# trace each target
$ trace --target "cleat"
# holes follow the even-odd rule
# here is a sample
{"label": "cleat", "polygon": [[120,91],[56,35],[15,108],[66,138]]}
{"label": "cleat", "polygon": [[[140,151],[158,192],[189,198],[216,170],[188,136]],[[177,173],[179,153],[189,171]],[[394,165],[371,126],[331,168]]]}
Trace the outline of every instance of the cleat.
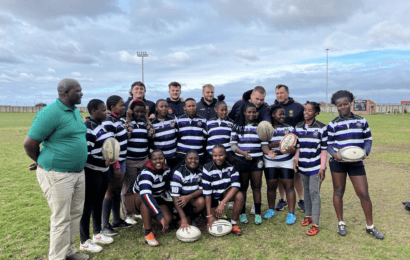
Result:
{"label": "cleat", "polygon": [[107,224],[101,231],[100,233],[107,236],[114,236],[118,234],[118,232],[114,230],[112,226],[110,225],[112,224]]}
{"label": "cleat", "polygon": [[303,212],[305,212],[305,207],[304,200],[299,200],[298,204],[297,202],[297,207]]}
{"label": "cleat", "polygon": [[287,218],[285,222],[287,223],[285,224],[291,225],[295,223],[296,222],[296,218],[295,214],[289,212],[287,216]]}
{"label": "cleat", "polygon": [[312,220],[313,222],[312,217],[305,217],[303,221],[301,222],[301,226],[309,226],[312,222]]}
{"label": "cleat", "polygon": [[80,250],[95,253],[102,251],[103,248],[100,246],[96,244],[90,239],[89,239],[84,242],[85,243],[80,243]]}
{"label": "cleat", "polygon": [[255,218],[254,222],[257,226],[258,225],[262,224],[262,219],[261,215],[257,214],[255,214]]}
{"label": "cleat", "polygon": [[384,239],[384,235],[374,227],[370,229],[366,228],[366,232],[372,235],[377,239]]}
{"label": "cleat", "polygon": [[229,202],[228,204],[228,208],[229,210],[233,210],[234,204],[234,202]]}
{"label": "cleat", "polygon": [[269,219],[275,216],[276,215],[276,211],[272,209],[268,209],[263,217],[265,219]]}
{"label": "cleat", "polygon": [[312,224],[312,227],[311,225],[310,229],[305,233],[310,236],[315,236],[319,231],[319,226],[318,226],[314,224]]}
{"label": "cleat", "polygon": [[135,225],[139,223],[131,217],[127,217],[125,220],[125,222],[131,225]]}
{"label": "cleat", "polygon": [[277,211],[282,211],[286,206],[287,208],[287,202],[285,200],[281,199],[280,199],[277,204],[275,208]]}
{"label": "cleat", "polygon": [[134,225],[129,224],[122,219],[121,220],[119,223],[115,224],[113,223],[112,227],[115,229],[120,228],[130,228]]}
{"label": "cleat", "polygon": [[251,215],[255,215],[255,204],[252,204],[252,206],[250,212]]}
{"label": "cleat", "polygon": [[115,241],[114,240],[114,239],[109,236],[105,235],[101,233],[98,234],[94,235],[93,234],[93,239],[92,239],[94,243],[103,244],[110,244]]}
{"label": "cleat", "polygon": [[342,236],[345,236],[347,232],[346,231],[346,223],[345,225],[344,221],[340,221],[338,226],[337,233],[338,233]]}
{"label": "cleat", "polygon": [[241,236],[242,234],[242,230],[237,226],[239,225],[233,225],[232,228],[231,232],[237,236]]}
{"label": "cleat", "polygon": [[146,236],[144,238],[145,240],[148,245],[152,247],[155,247],[159,245],[159,243],[155,238],[153,233],[151,232]]}
{"label": "cleat", "polygon": [[240,215],[240,222],[244,224],[248,224],[248,220],[246,214],[244,213]]}

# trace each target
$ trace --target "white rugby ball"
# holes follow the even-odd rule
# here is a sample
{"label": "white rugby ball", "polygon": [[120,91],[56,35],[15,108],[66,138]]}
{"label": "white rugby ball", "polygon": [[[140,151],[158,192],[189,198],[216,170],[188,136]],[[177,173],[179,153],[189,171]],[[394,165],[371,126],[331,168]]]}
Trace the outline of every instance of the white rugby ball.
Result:
{"label": "white rugby ball", "polygon": [[290,133],[286,135],[281,139],[279,146],[279,150],[281,153],[285,153],[287,148],[295,145],[297,140],[297,136],[295,134],[291,133]]}
{"label": "white rugby ball", "polygon": [[216,236],[222,236],[226,235],[230,233],[232,229],[232,225],[229,221],[225,220],[218,220],[214,222],[213,221],[211,228],[208,230],[211,235]]}
{"label": "white rugby ball", "polygon": [[105,140],[102,146],[102,154],[104,159],[107,160],[110,158],[114,161],[118,159],[120,151],[120,147],[119,143],[115,138],[111,137]]}
{"label": "white rugby ball", "polygon": [[181,229],[183,228],[178,229],[176,233],[177,238],[181,241],[184,242],[193,242],[199,239],[201,235],[201,231],[196,227],[191,225],[187,228]]}
{"label": "white rugby ball", "polygon": [[355,146],[348,146],[339,150],[338,153],[342,160],[346,162],[356,162],[360,161],[364,159],[366,155],[366,151],[363,149],[359,147]]}

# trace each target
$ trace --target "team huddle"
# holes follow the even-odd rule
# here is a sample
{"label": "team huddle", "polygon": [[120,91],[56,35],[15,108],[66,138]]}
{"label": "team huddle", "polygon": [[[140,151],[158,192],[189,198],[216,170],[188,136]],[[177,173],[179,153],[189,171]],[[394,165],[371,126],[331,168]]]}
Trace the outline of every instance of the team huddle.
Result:
{"label": "team huddle", "polygon": [[[266,90],[261,85],[245,93],[229,112],[223,94],[214,99],[214,87],[209,84],[203,86],[202,99],[198,103],[192,98],[180,98],[181,85],[175,81],[169,84],[170,97],[152,102],[145,99],[146,88],[142,82],[134,82],[131,87],[129,99],[125,101],[118,95],[108,97],[107,102],[93,98],[87,105],[90,116],[86,118],[88,155],[85,167],[85,200],[80,225],[80,250],[99,252],[103,248],[97,244],[111,244],[117,228],[128,227],[136,224],[132,214],[141,215],[145,240],[150,247],[160,245],[154,235],[152,225],[159,224],[165,232],[171,225],[183,230],[197,225],[196,220],[205,218],[208,230],[217,219],[226,218],[226,209],[232,209],[231,221],[232,233],[239,236],[243,234],[243,224],[249,223],[246,204],[247,192],[250,183],[253,197],[252,207],[254,224],[259,225],[275,216],[277,210],[288,208],[286,224],[291,225],[296,222],[295,207],[301,208],[306,216],[300,224],[309,228],[305,234],[312,236],[318,234],[321,204],[320,191],[321,184],[325,177],[327,154],[330,154],[329,164],[334,188],[333,201],[339,223],[337,232],[342,236],[346,235],[346,224],[343,219],[343,196],[348,175],[360,200],[366,219],[366,232],[382,240],[384,235],[373,226],[372,208],[363,161],[349,162],[343,160],[339,150],[349,146],[361,147],[369,156],[372,144],[371,132],[366,119],[352,113],[351,106],[354,96],[349,91],[340,90],[332,95],[331,102],[337,107],[339,115],[327,125],[315,120],[320,111],[320,105],[314,101],[301,105],[289,97],[289,88],[284,85],[278,85],[275,90],[277,99],[271,107],[265,103]],[[104,142],[114,137],[120,146],[118,159],[104,159],[102,149]],[[273,128],[273,136],[263,141],[258,134],[258,124],[268,122]],[[297,142],[284,150],[280,149],[281,140],[290,133],[297,135]],[[265,174],[268,210],[262,215],[262,178]],[[275,207],[277,188],[281,188],[281,198]],[[91,240],[89,228],[91,215],[93,219],[93,236]],[[297,203],[295,187],[300,199]],[[108,221],[112,211],[112,224]],[[297,179],[302,184],[298,190]]]}

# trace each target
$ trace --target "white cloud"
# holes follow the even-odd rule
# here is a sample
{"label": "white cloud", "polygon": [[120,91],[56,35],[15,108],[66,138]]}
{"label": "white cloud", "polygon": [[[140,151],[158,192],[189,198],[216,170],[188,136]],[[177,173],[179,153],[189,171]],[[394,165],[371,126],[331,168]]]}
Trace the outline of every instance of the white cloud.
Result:
{"label": "white cloud", "polygon": [[55,73],[55,70],[51,68],[48,68],[47,71],[49,73]]}
{"label": "white cloud", "polygon": [[136,54],[132,55],[128,52],[124,50],[122,50],[118,52],[119,56],[119,60],[122,62],[127,63],[137,64],[140,63],[141,58],[139,58]]}
{"label": "white cloud", "polygon": [[238,56],[244,59],[251,61],[255,61],[259,59],[254,52],[254,51],[248,49],[245,49],[241,50],[237,50],[236,52],[237,56]]}
{"label": "white cloud", "polygon": [[174,66],[180,66],[185,65],[185,64],[190,62],[191,60],[190,56],[187,53],[179,51],[180,52],[176,52],[169,55],[168,58],[169,63]]}
{"label": "white cloud", "polygon": [[75,77],[81,77],[81,73],[77,72],[72,72],[71,75]]}

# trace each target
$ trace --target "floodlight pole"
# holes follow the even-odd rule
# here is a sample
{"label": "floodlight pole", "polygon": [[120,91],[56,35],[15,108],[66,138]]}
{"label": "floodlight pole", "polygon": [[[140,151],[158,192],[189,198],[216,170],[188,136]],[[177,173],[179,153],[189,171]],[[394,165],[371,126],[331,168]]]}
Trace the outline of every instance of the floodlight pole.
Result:
{"label": "floodlight pole", "polygon": [[142,81],[144,84],[144,57],[148,57],[149,55],[145,52],[137,52],[137,56],[142,58]]}
{"label": "floodlight pole", "polygon": [[327,63],[326,70],[326,111],[328,112],[330,111],[327,111],[328,107],[328,53],[329,49],[328,48],[326,49],[327,53],[327,61],[326,65]]}

